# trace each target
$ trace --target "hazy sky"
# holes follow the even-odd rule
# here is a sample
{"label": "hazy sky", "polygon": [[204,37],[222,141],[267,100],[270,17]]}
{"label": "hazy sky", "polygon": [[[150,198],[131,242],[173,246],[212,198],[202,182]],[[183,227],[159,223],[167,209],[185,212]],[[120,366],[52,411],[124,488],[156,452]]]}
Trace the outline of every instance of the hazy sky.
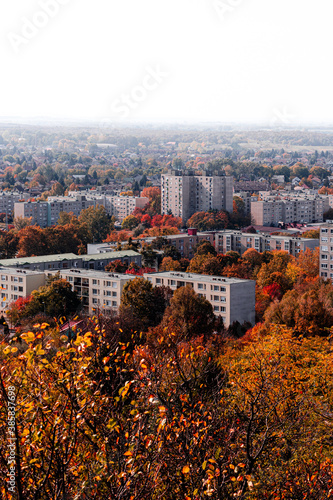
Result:
{"label": "hazy sky", "polygon": [[333,123],[332,108],[332,26],[333,2],[329,0],[171,0],[165,2],[154,0],[5,0],[0,3],[0,28],[2,33],[0,116],[87,118],[108,122],[119,121],[175,121],[262,122],[276,125],[310,123]]}

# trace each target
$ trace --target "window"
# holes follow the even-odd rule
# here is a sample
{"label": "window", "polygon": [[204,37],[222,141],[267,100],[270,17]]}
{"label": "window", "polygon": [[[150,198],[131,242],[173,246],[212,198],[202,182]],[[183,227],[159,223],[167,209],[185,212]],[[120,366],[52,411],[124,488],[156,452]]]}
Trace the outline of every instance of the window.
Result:
{"label": "window", "polygon": [[321,246],[321,251],[326,252],[328,251],[328,246]]}
{"label": "window", "polygon": [[156,278],[156,284],[161,284],[161,279],[160,278]]}
{"label": "window", "polygon": [[219,312],[219,306],[214,306],[214,312]]}
{"label": "window", "polygon": [[198,289],[206,289],[206,285],[201,283],[198,284]]}
{"label": "window", "polygon": [[220,289],[221,292],[226,292],[226,288],[221,286]]}
{"label": "window", "polygon": [[117,292],[112,292],[112,296],[115,297],[117,297]]}
{"label": "window", "polygon": [[71,276],[69,276],[68,279],[69,282],[73,282],[73,277]]}
{"label": "window", "polygon": [[117,282],[112,282],[112,288],[117,288]]}
{"label": "window", "polygon": [[226,298],[225,297],[221,297],[221,302],[225,302],[224,303],[226,302]]}
{"label": "window", "polygon": [[97,295],[98,294],[98,290],[96,289],[92,289],[92,291],[93,295]]}
{"label": "window", "polygon": [[117,302],[116,301],[112,301],[112,305],[113,307],[117,307]]}
{"label": "window", "polygon": [[226,312],[226,307],[225,306],[221,306],[220,310],[222,311],[220,312]]}
{"label": "window", "polygon": [[321,254],[321,259],[323,260],[327,260],[328,259],[328,255],[323,254],[322,256]]}
{"label": "window", "polygon": [[171,280],[170,284],[172,285],[170,286],[175,286],[176,285],[176,281],[175,280]]}

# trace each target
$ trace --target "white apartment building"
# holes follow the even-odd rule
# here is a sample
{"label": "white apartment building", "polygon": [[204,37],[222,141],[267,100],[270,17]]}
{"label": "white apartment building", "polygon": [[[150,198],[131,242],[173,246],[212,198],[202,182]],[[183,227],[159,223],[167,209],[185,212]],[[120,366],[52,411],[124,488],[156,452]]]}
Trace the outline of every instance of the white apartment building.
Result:
{"label": "white apartment building", "polygon": [[240,323],[248,322],[254,325],[255,321],[255,281],[232,278],[175,272],[163,272],[161,273],[148,273],[143,276],[155,286],[167,286],[174,290],[187,285],[191,286],[198,295],[205,298],[212,304],[215,316],[221,316],[226,327],[230,326],[233,322],[237,321]]}
{"label": "white apartment building", "polygon": [[14,213],[14,205],[16,202],[23,201],[27,201],[30,197],[29,193],[9,192],[5,191],[0,194],[0,213],[5,213],[8,217],[13,215]]}
{"label": "white apartment building", "polygon": [[16,202],[14,205],[14,217],[32,217],[32,223],[44,228],[50,226],[56,225],[58,221],[61,212],[72,213],[78,217],[83,210],[92,206],[95,207],[99,205],[104,206],[108,215],[113,216],[120,222],[137,208],[142,208],[149,203],[149,199],[145,197],[117,196],[103,195],[96,193],[82,194],[74,192],[70,192],[71,196],[57,196],[49,197],[47,202]]}
{"label": "white apartment building", "polygon": [[268,226],[275,226],[279,223],[315,223],[323,222],[323,214],[329,207],[328,197],[322,198],[318,197],[311,199],[305,198],[297,199],[293,199],[258,201],[251,203],[251,216],[255,225]]}
{"label": "white apartment building", "polygon": [[322,225],[320,229],[320,265],[319,272],[320,276],[324,278],[333,280],[333,221],[326,221],[326,224]]}
{"label": "white apartment building", "polygon": [[[90,270],[76,269],[70,269],[68,270],[60,270],[60,277],[70,283],[73,289],[81,300],[82,304],[82,311],[87,314],[91,315],[97,310],[104,313],[113,311],[117,312],[120,304],[123,287],[129,281],[135,279],[135,276],[131,275],[111,273]],[[46,276],[53,276],[56,272],[48,272]]]}
{"label": "white apartment building", "polygon": [[278,250],[287,251],[290,255],[297,256],[308,248],[312,251],[319,246],[319,240],[292,236],[280,236],[276,235],[243,233],[244,232],[233,230],[227,230],[223,231],[219,231],[215,233],[215,248],[218,253],[222,253],[224,254],[229,251],[236,251],[242,256],[247,249],[254,249],[261,253],[261,252]]}
{"label": "white apartment building", "polygon": [[7,268],[0,267],[0,281],[1,291],[0,314],[5,316],[9,304],[14,301],[20,298],[27,298],[32,292],[45,284],[45,273],[36,271],[19,269]]}
{"label": "white apartment building", "polygon": [[149,199],[145,197],[123,196],[111,196],[107,195],[105,198],[105,207],[109,215],[115,217],[117,221],[122,222],[125,218],[133,213],[136,208],[142,209],[149,203]]}
{"label": "white apartment building", "polygon": [[49,203],[40,201],[34,202],[29,201],[25,202],[15,202],[14,207],[14,218],[20,217],[31,218],[32,225],[38,225],[43,228],[49,226]]}
{"label": "white apartment building", "polygon": [[205,170],[202,175],[194,175],[194,171],[183,171],[171,170],[166,174],[162,174],[161,179],[161,211],[162,215],[167,214],[170,212],[175,216],[182,218],[184,224],[195,213],[199,211],[220,210],[233,211],[233,178],[230,176],[226,176],[221,172],[212,173]]}

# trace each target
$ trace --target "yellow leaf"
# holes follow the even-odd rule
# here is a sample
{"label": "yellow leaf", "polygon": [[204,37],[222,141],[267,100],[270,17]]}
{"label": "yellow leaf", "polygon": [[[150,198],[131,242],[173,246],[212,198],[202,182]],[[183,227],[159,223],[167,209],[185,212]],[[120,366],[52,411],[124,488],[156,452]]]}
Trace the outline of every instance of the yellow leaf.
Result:
{"label": "yellow leaf", "polygon": [[130,451],[128,451],[124,453],[124,456],[131,456],[134,454]]}
{"label": "yellow leaf", "polygon": [[187,465],[183,467],[182,472],[184,474],[188,474],[190,471],[190,467]]}

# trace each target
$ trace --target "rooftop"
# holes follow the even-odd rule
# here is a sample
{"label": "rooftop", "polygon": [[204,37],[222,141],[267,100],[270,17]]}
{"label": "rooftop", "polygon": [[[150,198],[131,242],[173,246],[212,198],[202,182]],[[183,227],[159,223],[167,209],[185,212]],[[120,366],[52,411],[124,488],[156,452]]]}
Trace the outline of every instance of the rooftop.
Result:
{"label": "rooftop", "polygon": [[118,273],[113,273],[102,271],[89,270],[81,269],[63,269],[61,270],[52,270],[48,272],[51,274],[56,274],[60,272],[60,274],[65,274],[69,276],[88,278],[92,278],[101,279],[111,278],[117,280],[125,279],[130,280],[134,279],[138,276],[133,275]]}
{"label": "rooftop", "polygon": [[10,268],[2,267],[0,269],[0,273],[4,273],[8,275],[15,275],[19,276],[26,275],[32,276],[30,275],[44,275],[44,272],[42,271],[38,271],[22,269],[18,269],[9,267]]}
{"label": "rooftop", "polygon": [[78,256],[72,253],[66,253],[68,254],[45,255],[41,256],[27,257],[8,259],[0,260],[0,266],[21,266],[27,264],[36,264],[44,262],[56,262],[68,260],[74,260],[76,259],[81,260],[82,256]]}
{"label": "rooftop", "polygon": [[230,285],[231,284],[237,284],[254,281],[252,280],[248,280],[236,278],[230,278],[218,276],[205,275],[192,273],[172,272],[147,273],[144,274],[144,278],[153,276],[165,278],[175,279],[179,279],[196,282],[201,282],[222,283]]}
{"label": "rooftop", "polygon": [[114,251],[102,253],[83,255],[79,256],[81,257],[83,261],[89,261],[105,259],[116,259],[128,256],[131,257],[140,256],[140,254],[139,253],[132,250],[126,250],[122,251]]}

